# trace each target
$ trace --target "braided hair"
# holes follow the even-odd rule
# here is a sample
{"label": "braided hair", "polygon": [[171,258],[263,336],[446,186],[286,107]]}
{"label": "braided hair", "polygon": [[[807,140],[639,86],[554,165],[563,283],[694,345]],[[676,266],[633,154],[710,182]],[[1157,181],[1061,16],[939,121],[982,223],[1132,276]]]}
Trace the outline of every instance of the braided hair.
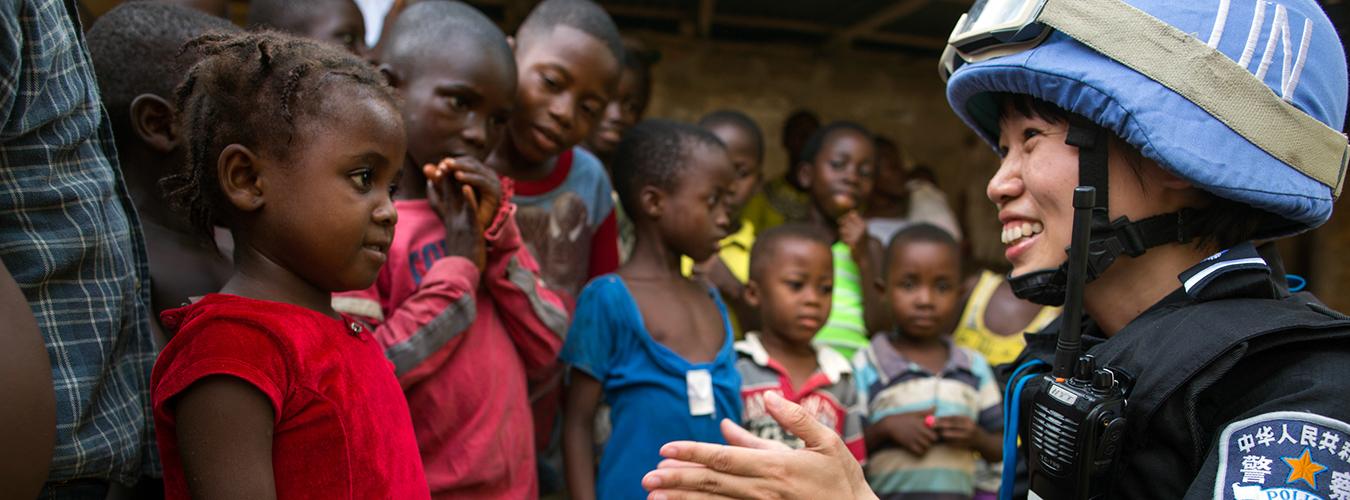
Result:
{"label": "braided hair", "polygon": [[370,88],[370,95],[397,105],[397,96],[383,77],[368,63],[337,48],[275,32],[264,31],[243,33],[212,33],[194,39],[183,47],[183,51],[197,51],[201,57],[174,92],[181,128],[186,135],[187,159],[181,170],[162,179],[161,185],[174,209],[185,211],[191,224],[203,236],[210,240],[214,225],[219,224],[223,198],[217,175],[217,159],[227,145],[239,144],[259,153],[286,161],[296,145],[297,122],[300,117],[316,113],[324,97],[323,86],[338,81]]}

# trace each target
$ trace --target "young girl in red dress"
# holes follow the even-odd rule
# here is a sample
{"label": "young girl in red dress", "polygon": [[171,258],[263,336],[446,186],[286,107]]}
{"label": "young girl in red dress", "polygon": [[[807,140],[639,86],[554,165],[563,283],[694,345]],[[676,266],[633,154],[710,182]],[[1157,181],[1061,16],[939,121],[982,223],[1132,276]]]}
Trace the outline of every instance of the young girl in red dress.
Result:
{"label": "young girl in red dress", "polygon": [[332,311],[330,293],[369,287],[385,261],[397,216],[390,196],[405,155],[405,131],[394,94],[372,67],[347,53],[272,32],[235,35],[206,35],[187,46],[204,54],[177,90],[177,103],[190,153],[183,171],[163,181],[172,198],[206,237],[218,223],[234,233],[234,273],[220,292],[162,314],[171,336],[152,373],[152,400],[168,498],[428,498],[428,491],[405,401],[390,363],[364,325]]}

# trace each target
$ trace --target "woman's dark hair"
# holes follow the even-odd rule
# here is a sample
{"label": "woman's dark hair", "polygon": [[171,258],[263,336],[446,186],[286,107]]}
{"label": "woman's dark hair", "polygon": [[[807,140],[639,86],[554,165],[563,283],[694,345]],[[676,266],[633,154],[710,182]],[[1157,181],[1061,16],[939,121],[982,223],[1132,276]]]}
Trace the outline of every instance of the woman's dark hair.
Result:
{"label": "woman's dark hair", "polygon": [[[1195,245],[1200,248],[1225,249],[1252,239],[1264,222],[1277,217],[1273,214],[1251,206],[1214,195],[1206,191],[1201,190],[1208,203],[1201,207],[1193,207],[1198,210],[1186,223],[1190,228]],[[1024,117],[1041,119],[1054,124],[1068,123],[1075,115],[1052,103],[1024,94],[1003,94],[995,96],[1001,111],[1010,109]],[[1113,134],[1112,145],[1120,149],[1142,187],[1142,176],[1139,171],[1143,167],[1144,157],[1138,149]]]}
{"label": "woman's dark hair", "polygon": [[237,144],[283,160],[288,159],[294,145],[299,117],[317,112],[323,101],[321,88],[329,82],[342,81],[369,88],[374,97],[397,103],[397,98],[383,77],[368,63],[337,48],[275,32],[262,31],[233,34],[214,33],[195,38],[181,50],[199,52],[201,57],[174,92],[179,122],[186,138],[187,158],[181,170],[164,178],[161,185],[174,209],[186,211],[190,222],[198,232],[209,240],[218,221],[222,197],[217,177],[217,158],[226,145]]}

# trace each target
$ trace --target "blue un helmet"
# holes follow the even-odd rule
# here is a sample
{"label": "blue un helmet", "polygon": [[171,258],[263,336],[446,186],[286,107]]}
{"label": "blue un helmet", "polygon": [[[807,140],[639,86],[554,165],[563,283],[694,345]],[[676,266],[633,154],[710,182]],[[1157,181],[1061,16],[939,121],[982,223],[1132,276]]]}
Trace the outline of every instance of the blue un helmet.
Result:
{"label": "blue un helmet", "polygon": [[[1314,0],[977,0],[953,31],[939,70],[947,81],[947,99],[957,115],[991,145],[997,145],[999,108],[995,93],[1024,94],[1052,103],[1123,139],[1165,169],[1213,195],[1269,212],[1254,236],[1259,239],[1286,236],[1317,227],[1330,218],[1334,199],[1340,194],[1350,149],[1341,130],[1347,106],[1347,73],[1344,50],[1332,24]],[[1093,222],[1094,241],[1112,223],[1119,234],[1141,233],[1127,221]],[[1154,221],[1153,227],[1175,231],[1176,221]],[[1123,250],[1131,256],[1163,241]],[[1109,260],[1088,273],[1091,278],[1109,265]]]}

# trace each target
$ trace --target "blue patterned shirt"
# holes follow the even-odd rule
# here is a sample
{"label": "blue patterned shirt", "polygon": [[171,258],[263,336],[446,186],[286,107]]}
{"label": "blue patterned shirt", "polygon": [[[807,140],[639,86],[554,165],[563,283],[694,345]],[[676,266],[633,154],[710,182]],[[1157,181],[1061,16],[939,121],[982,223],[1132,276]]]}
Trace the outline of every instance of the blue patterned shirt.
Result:
{"label": "blue patterned shirt", "polygon": [[144,473],[154,473],[154,445],[147,385],[155,353],[148,322],[149,286],[145,246],[132,205],[118,170],[110,125],[99,99],[95,76],[74,15],[74,5],[60,0],[17,0],[0,4],[0,119],[0,260],[14,277],[31,306],[49,353],[56,399],[56,441],[48,483],[78,479],[109,479],[131,484]]}

